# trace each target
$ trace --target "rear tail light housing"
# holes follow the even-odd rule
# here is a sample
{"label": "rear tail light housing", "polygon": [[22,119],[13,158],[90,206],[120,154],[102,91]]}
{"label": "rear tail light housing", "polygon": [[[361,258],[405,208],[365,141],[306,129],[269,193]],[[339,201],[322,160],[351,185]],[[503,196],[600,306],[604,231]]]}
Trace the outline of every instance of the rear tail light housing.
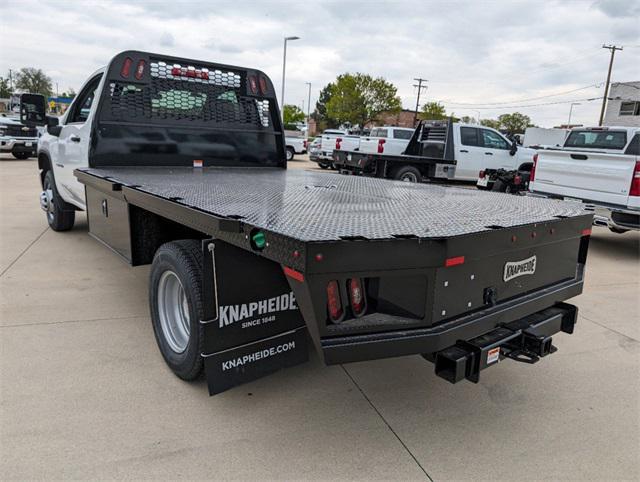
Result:
{"label": "rear tail light housing", "polygon": [[538,155],[537,153],[533,155],[533,162],[532,167],[530,173],[530,182],[533,182],[535,178],[535,172],[538,159]]}
{"label": "rear tail light housing", "polygon": [[520,185],[522,182],[522,177],[518,175],[516,175],[515,177],[514,175],[513,181],[514,185]]}
{"label": "rear tail light housing", "polygon": [[327,293],[327,309],[330,321],[334,323],[340,323],[344,317],[344,307],[343,309],[340,293],[340,288],[338,282],[335,280],[331,280],[327,285],[326,291]]}
{"label": "rear tail light housing", "polygon": [[305,138],[305,140],[303,140],[303,148],[306,150],[308,146],[308,142]]}
{"label": "rear tail light housing", "polygon": [[367,307],[366,291],[362,279],[358,278],[352,278],[347,281],[347,289],[349,298],[349,302],[354,316],[359,317],[365,314]]}
{"label": "rear tail light housing", "polygon": [[144,74],[145,65],[145,61],[143,60],[139,60],[139,61],[136,68],[135,74],[135,78],[138,80],[142,79],[142,78]]}
{"label": "rear tail light housing", "polygon": [[336,138],[335,145],[335,149],[339,150],[341,147],[342,138]]}
{"label": "rear tail light housing", "polygon": [[378,142],[377,152],[381,155],[384,151],[384,145],[386,141],[385,139],[379,139]]}
{"label": "rear tail light housing", "polygon": [[480,170],[479,173],[479,178],[481,179],[485,178],[486,175],[484,170]]}
{"label": "rear tail light housing", "polygon": [[126,78],[128,78],[130,73],[131,67],[133,63],[133,61],[130,57],[126,57],[121,68],[121,72],[120,73],[121,77]]}
{"label": "rear tail light housing", "polygon": [[634,170],[631,183],[629,194],[631,196],[640,196],[640,161],[636,161]]}

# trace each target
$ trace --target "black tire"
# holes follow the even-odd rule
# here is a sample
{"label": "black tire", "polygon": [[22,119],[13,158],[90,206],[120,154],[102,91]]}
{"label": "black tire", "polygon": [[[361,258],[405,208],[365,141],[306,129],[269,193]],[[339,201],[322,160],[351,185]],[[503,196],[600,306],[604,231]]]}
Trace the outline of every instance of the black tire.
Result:
{"label": "black tire", "polygon": [[331,162],[330,165],[331,170],[338,170],[338,168],[335,163]]}
{"label": "black tire", "polygon": [[[198,378],[202,372],[203,364],[202,356],[204,339],[203,328],[200,322],[203,316],[202,301],[202,269],[203,261],[200,241],[194,240],[180,240],[164,244],[157,250],[152,263],[149,285],[149,298],[151,317],[155,337],[161,353],[166,363],[179,378],[189,381]],[[158,290],[162,276],[166,271],[171,271],[177,276],[184,291],[188,307],[190,332],[186,348],[180,353],[171,348],[163,330],[159,312],[159,297]]]}
{"label": "black tire", "polygon": [[52,207],[51,211],[46,212],[47,221],[52,230],[59,232],[67,231],[73,228],[75,220],[75,209],[64,201],[58,194],[52,170],[48,170],[44,176],[43,185],[43,191],[51,190],[51,195],[50,202]]}
{"label": "black tire", "polygon": [[21,160],[25,160],[32,156],[30,154],[29,152],[12,152],[12,155],[17,159]]}
{"label": "black tire", "polygon": [[322,163],[318,163],[318,164],[320,168],[325,170],[330,168],[330,165],[328,164]]}
{"label": "black tire", "polygon": [[408,182],[416,183],[421,181],[422,177],[420,171],[416,168],[412,166],[403,166],[394,171],[393,175],[393,179]]}
{"label": "black tire", "polygon": [[293,160],[295,153],[294,149],[290,147],[286,147],[286,160],[289,161]]}
{"label": "black tire", "polygon": [[507,192],[507,188],[508,186],[506,183],[499,179],[497,179],[494,183],[492,188],[491,190],[495,192]]}

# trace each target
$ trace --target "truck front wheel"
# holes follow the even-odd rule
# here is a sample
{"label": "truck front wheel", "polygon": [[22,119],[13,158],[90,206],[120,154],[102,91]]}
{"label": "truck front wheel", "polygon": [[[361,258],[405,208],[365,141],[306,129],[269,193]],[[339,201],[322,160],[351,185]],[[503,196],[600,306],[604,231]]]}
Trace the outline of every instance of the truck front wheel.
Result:
{"label": "truck front wheel", "polygon": [[290,147],[286,147],[286,160],[288,161],[292,161],[294,157],[295,153],[294,149]]}
{"label": "truck front wheel", "polygon": [[402,166],[394,172],[393,179],[398,180],[405,182],[417,183],[421,181],[422,176],[419,170],[412,166]]}
{"label": "truck front wheel", "polygon": [[150,312],[155,336],[160,351],[166,363],[177,376],[185,380],[192,380],[198,377],[202,370],[203,329],[200,323],[202,316],[202,255],[200,242],[196,240],[181,240],[164,244],[157,251],[153,260],[150,274],[149,293]]}
{"label": "truck front wheel", "polygon": [[75,217],[75,211],[71,208],[67,206],[63,199],[58,195],[52,170],[48,170],[45,175],[43,182],[43,190],[40,196],[40,201],[41,207],[45,212],[49,226],[55,231],[67,231],[73,228]]}

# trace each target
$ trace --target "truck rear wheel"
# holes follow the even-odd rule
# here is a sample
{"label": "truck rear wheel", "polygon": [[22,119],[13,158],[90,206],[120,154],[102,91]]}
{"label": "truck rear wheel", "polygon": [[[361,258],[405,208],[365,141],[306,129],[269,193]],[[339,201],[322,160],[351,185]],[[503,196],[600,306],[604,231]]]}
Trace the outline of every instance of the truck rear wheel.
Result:
{"label": "truck rear wheel", "polygon": [[494,183],[492,189],[492,191],[497,192],[509,192],[508,188],[508,184],[501,180],[502,179],[497,179]]}
{"label": "truck rear wheel", "polygon": [[417,183],[421,181],[422,176],[419,170],[412,166],[403,166],[394,171],[393,179],[402,181],[407,182]]}
{"label": "truck rear wheel", "polygon": [[290,147],[286,147],[286,160],[289,161],[293,160],[295,153],[294,149]]}
{"label": "truck rear wheel", "polygon": [[41,208],[45,211],[49,226],[55,231],[67,231],[73,228],[75,217],[75,210],[66,204],[57,191],[52,170],[48,170],[45,175],[43,182],[43,190],[40,196],[40,200]]}
{"label": "truck rear wheel", "polygon": [[200,323],[202,316],[202,255],[200,242],[196,240],[181,240],[164,244],[157,250],[152,263],[149,286],[149,300],[152,323],[157,343],[165,362],[178,377],[185,380],[193,380],[200,375],[203,365],[202,357],[203,329]]}

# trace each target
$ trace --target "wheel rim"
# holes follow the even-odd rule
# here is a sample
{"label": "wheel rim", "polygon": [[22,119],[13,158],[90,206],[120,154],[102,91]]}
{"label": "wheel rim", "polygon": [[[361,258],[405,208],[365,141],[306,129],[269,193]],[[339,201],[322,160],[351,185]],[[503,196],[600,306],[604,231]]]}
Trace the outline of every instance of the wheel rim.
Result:
{"label": "wheel rim", "polygon": [[292,160],[294,156],[293,157],[293,153],[289,150],[287,150],[287,160]]}
{"label": "wheel rim", "polygon": [[409,182],[416,183],[418,180],[416,175],[414,174],[416,173],[408,172],[406,173],[405,173],[401,176],[400,180],[404,182]]}
{"label": "wheel rim", "polygon": [[160,322],[164,337],[172,351],[178,353],[182,353],[186,350],[190,336],[190,324],[189,307],[185,291],[177,275],[172,271],[168,270],[163,273],[158,284],[158,311]]}
{"label": "wheel rim", "polygon": [[41,208],[45,211],[47,218],[49,222],[53,222],[54,216],[53,191],[49,178],[45,178],[44,185],[44,189],[40,196]]}

